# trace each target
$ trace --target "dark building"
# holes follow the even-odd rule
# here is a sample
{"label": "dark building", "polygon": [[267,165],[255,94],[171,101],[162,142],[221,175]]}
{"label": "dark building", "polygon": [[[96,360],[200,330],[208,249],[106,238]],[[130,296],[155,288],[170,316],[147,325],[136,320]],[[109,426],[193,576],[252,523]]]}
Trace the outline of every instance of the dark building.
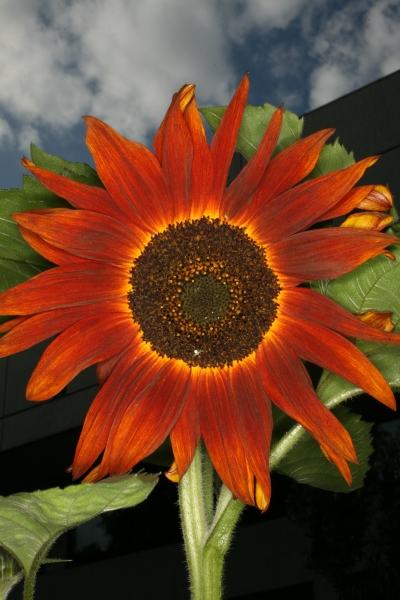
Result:
{"label": "dark building", "polygon": [[[109,539],[95,522],[61,538],[53,555],[75,557],[75,564],[46,566],[44,575],[39,576],[37,595],[43,600],[54,598],[55,588],[58,600],[81,598],[111,598],[144,600],[148,598],[183,599],[188,598],[188,587],[174,497],[176,491],[171,483],[165,481],[162,487],[170,503],[162,519],[157,520],[157,487],[149,524],[142,517],[132,522],[131,539],[138,537],[134,553],[107,554]],[[25,386],[46,344],[42,344],[17,355],[0,360],[0,444],[0,491],[2,495],[70,484],[70,476],[64,471],[71,463],[83,420],[97,390],[94,368],[87,369],[74,380],[55,399],[42,403],[26,402]],[[278,478],[273,493],[275,499],[270,510],[263,519],[252,508],[235,536],[227,561],[226,593],[229,598],[261,600],[265,598],[333,600],[337,597],[329,584],[304,566],[303,552],[308,542],[298,527],[286,517],[282,506],[286,484]],[[335,127],[341,143],[349,150],[353,150],[357,160],[370,155],[380,154],[383,158],[364,175],[362,183],[381,183],[389,186],[397,202],[400,197],[400,118],[398,108],[400,93],[400,70],[305,115],[304,135],[329,127]],[[382,422],[394,417],[384,410],[375,417]],[[135,527],[149,529],[148,537],[137,534]],[[15,599],[21,596],[20,585],[10,596]],[[241,163],[236,157],[235,169]]]}

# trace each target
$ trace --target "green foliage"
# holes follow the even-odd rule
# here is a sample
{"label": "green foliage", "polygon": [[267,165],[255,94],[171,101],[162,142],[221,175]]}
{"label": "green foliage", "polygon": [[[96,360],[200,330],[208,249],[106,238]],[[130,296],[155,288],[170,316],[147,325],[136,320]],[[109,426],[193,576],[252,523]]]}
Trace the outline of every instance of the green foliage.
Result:
{"label": "green foliage", "polygon": [[337,138],[333,144],[325,144],[321,152],[318,160],[313,170],[305,179],[312,179],[350,166],[355,163],[354,155],[353,152],[348,153],[344,147],[339,142],[339,138]]}
{"label": "green foliage", "polygon": [[131,507],[145,500],[159,480],[157,475],[136,474],[110,478],[96,484],[73,485],[62,490],[57,488],[29,493],[21,493],[6,497],[0,497],[0,543],[18,562],[23,570],[25,578],[26,598],[32,598],[35,577],[38,569],[43,562],[48,562],[46,558],[50,549],[58,537],[66,531],[79,525],[104,512]]}
{"label": "green foliage", "polygon": [[[246,105],[242,122],[240,128],[235,150],[239,152],[248,160],[253,156],[260,143],[266,129],[276,108],[270,104],[266,103],[261,107],[255,107],[251,105]],[[285,110],[283,114],[283,122],[281,132],[273,155],[277,154],[300,139],[303,127],[303,118],[300,118],[289,110]],[[200,110],[207,122],[211,127],[214,134],[220,123],[227,106],[221,106],[219,107],[201,108]]]}

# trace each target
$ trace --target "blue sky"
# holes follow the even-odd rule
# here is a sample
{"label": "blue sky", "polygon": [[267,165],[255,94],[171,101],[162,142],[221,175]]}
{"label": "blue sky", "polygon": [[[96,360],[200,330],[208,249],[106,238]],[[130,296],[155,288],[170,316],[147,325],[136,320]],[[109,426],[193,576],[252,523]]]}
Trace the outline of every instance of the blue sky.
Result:
{"label": "blue sky", "polygon": [[84,130],[81,115],[91,114],[103,119],[126,136],[152,147],[152,135],[160,122],[174,92],[185,82],[197,84],[196,95],[200,106],[226,104],[245,70],[250,70],[251,84],[249,103],[258,105],[268,102],[278,105],[284,101],[285,107],[302,114],[386,75],[400,69],[400,4],[397,0],[160,0],[1,0],[0,8],[0,188],[20,186],[22,169],[18,164],[22,155],[29,155],[29,145],[32,140],[42,149],[71,160],[92,162],[84,143]]}

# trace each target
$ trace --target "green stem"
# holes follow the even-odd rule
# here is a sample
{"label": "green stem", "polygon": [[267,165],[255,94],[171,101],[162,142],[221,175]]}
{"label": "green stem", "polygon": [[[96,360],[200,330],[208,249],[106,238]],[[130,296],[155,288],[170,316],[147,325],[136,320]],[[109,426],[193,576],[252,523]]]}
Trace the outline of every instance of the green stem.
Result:
{"label": "green stem", "polygon": [[215,513],[213,507],[211,461],[200,443],[191,465],[179,484],[179,498],[183,536],[188,565],[192,600],[221,600],[222,578],[225,555],[229,547],[233,531],[243,509],[245,505],[238,500],[233,500],[231,492],[222,484],[220,495]]}

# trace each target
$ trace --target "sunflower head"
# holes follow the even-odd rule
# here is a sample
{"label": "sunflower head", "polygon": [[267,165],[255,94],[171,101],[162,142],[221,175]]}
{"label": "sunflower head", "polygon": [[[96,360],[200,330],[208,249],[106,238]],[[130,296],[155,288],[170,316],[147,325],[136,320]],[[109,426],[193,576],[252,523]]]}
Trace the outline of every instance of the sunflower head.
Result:
{"label": "sunflower head", "polygon": [[[400,337],[367,318],[359,318],[301,283],[339,277],[386,250],[397,238],[378,231],[388,223],[383,212],[390,208],[391,194],[382,186],[355,186],[365,170],[377,160],[376,156],[314,179],[308,179],[332,130],[322,130],[297,142],[273,157],[283,121],[282,108],[276,110],[252,159],[227,187],[228,174],[246,103],[249,83],[245,75],[225,112],[210,146],[195,101],[194,85],[184,85],[175,95],[154,140],[154,154],[140,144],[126,139],[95,117],[86,117],[87,142],[104,188],[93,187],[36,166],[26,158],[22,163],[49,190],[68,201],[73,208],[34,210],[13,215],[25,240],[55,266],[0,295],[0,313],[17,317],[1,327],[7,332],[0,342],[1,356],[12,354],[49,337],[56,336],[42,356],[28,384],[27,398],[37,401],[52,397],[83,369],[96,362],[100,389],[86,417],[73,464],[73,477],[81,477],[100,456],[102,461],[86,476],[86,482],[125,472],[154,451],[170,435],[175,462],[169,476],[176,481],[185,474],[201,437],[220,477],[236,497],[265,511],[270,499],[269,456],[273,423],[271,402],[297,421],[317,440],[326,458],[335,463],[347,481],[352,481],[348,461],[358,462],[349,433],[317,397],[303,363],[304,359],[337,373],[393,409],[394,396],[380,373],[347,337],[399,344]],[[362,211],[338,228],[318,228],[317,223],[355,211]]]}

